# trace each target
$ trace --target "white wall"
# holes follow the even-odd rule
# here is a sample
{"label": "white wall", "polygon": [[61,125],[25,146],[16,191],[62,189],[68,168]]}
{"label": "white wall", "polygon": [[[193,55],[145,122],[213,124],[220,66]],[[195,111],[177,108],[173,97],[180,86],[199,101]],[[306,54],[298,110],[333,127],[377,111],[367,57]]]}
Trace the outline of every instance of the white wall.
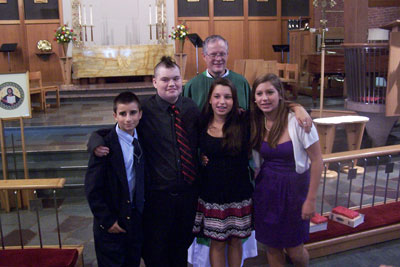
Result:
{"label": "white wall", "polygon": [[[152,19],[154,24],[155,18],[155,0],[81,0],[81,6],[86,5],[87,23],[89,25],[89,5],[93,5],[94,40],[94,42],[88,42],[84,44],[88,46],[93,45],[124,45],[147,44],[156,44],[155,35],[155,27],[153,27],[153,40],[150,40],[149,25],[149,6],[151,3],[152,9]],[[174,25],[174,0],[166,0],[167,27],[168,31],[167,36]],[[63,0],[64,23],[72,24],[71,13],[71,0]],[[88,31],[88,39],[90,39],[90,31]],[[170,39],[167,43],[173,43]],[[83,12],[83,7],[81,11]]]}

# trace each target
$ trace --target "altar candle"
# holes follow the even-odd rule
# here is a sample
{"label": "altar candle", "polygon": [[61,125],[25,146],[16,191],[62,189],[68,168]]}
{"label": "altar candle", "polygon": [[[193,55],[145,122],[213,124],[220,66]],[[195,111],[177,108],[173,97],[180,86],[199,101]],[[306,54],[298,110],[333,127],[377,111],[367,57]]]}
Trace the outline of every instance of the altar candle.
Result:
{"label": "altar candle", "polygon": [[161,22],[164,23],[164,6],[162,3],[161,8]]}
{"label": "altar candle", "polygon": [[86,25],[86,8],[84,4],[83,7],[83,25]]}
{"label": "altar candle", "polygon": [[158,6],[156,6],[156,10],[155,15],[156,24],[158,24]]}
{"label": "altar candle", "polygon": [[93,16],[92,5],[89,6],[90,14],[90,25],[93,26]]}
{"label": "altar candle", "polygon": [[152,22],[151,8],[151,3],[149,6],[149,23],[151,26]]}
{"label": "altar candle", "polygon": [[79,4],[78,9],[78,15],[79,25],[83,24],[82,23],[81,11],[81,7]]}

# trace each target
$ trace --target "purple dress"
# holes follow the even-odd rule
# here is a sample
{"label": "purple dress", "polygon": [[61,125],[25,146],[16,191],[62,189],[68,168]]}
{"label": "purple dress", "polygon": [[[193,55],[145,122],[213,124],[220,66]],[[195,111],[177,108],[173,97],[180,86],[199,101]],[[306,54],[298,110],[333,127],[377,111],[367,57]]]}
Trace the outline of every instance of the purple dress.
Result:
{"label": "purple dress", "polygon": [[255,230],[257,240],[265,245],[276,248],[285,248],[298,246],[308,240],[309,232],[309,221],[302,220],[301,215],[302,205],[306,198],[308,190],[310,177],[309,170],[302,174],[296,173],[292,142],[290,141],[278,145],[275,149],[271,148],[266,142],[263,142],[260,151],[260,155],[264,160],[255,182],[255,190],[253,196]]}

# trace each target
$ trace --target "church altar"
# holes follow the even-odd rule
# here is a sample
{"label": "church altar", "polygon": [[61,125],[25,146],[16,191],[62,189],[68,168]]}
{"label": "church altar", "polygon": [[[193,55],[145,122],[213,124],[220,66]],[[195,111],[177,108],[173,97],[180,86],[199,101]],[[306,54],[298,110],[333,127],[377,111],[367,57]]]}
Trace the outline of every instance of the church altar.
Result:
{"label": "church altar", "polygon": [[153,75],[153,70],[155,66],[160,60],[163,55],[173,57],[174,53],[174,48],[172,44],[163,45],[161,44],[155,44],[153,45],[106,46],[73,47],[72,51],[73,65],[73,79],[84,78],[106,77],[123,76],[130,76]]}

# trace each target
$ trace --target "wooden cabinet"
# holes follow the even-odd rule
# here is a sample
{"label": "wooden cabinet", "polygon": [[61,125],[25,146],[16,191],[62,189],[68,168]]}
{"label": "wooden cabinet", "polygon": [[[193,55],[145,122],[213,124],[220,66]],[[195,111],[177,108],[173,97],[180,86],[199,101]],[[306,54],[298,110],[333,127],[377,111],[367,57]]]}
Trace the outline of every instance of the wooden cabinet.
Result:
{"label": "wooden cabinet", "polygon": [[312,33],[309,31],[297,30],[293,30],[289,32],[290,56],[290,63],[294,64],[298,64],[299,68],[299,72],[300,86],[308,85],[308,78],[309,78],[307,70],[307,57],[306,55],[314,53],[318,50],[316,50],[317,35],[316,33]]}
{"label": "wooden cabinet", "polygon": [[[53,83],[63,81],[62,77],[60,65],[58,58],[61,54],[61,47],[54,39],[54,30],[58,28],[63,21],[62,10],[62,0],[52,0],[47,3],[37,4],[33,1],[15,0],[0,5],[0,40],[0,44],[7,43],[18,43],[17,48],[15,52],[10,53],[10,65],[12,72],[41,71],[42,75],[43,81]],[[52,45],[54,56],[49,57],[45,60],[36,54],[40,52],[37,48],[37,44],[39,40],[48,40]],[[6,53],[0,53],[0,73],[8,73],[8,58]]]}
{"label": "wooden cabinet", "polygon": [[[310,21],[313,27],[313,9],[312,0],[271,0],[267,1],[247,0],[226,1],[220,0],[202,0],[197,2],[184,0],[175,0],[175,24],[185,22],[189,28],[191,33],[196,33],[204,40],[208,35],[218,34],[224,37],[229,43],[229,58],[227,64],[229,70],[233,68],[235,60],[244,59],[281,60],[281,54],[273,51],[272,45],[287,44],[287,36],[288,20],[301,17]],[[189,79],[196,75],[196,52],[193,46],[190,44],[185,46],[184,53],[188,54],[187,60],[186,79]],[[206,67],[203,60],[199,59],[199,71],[203,71]]]}

